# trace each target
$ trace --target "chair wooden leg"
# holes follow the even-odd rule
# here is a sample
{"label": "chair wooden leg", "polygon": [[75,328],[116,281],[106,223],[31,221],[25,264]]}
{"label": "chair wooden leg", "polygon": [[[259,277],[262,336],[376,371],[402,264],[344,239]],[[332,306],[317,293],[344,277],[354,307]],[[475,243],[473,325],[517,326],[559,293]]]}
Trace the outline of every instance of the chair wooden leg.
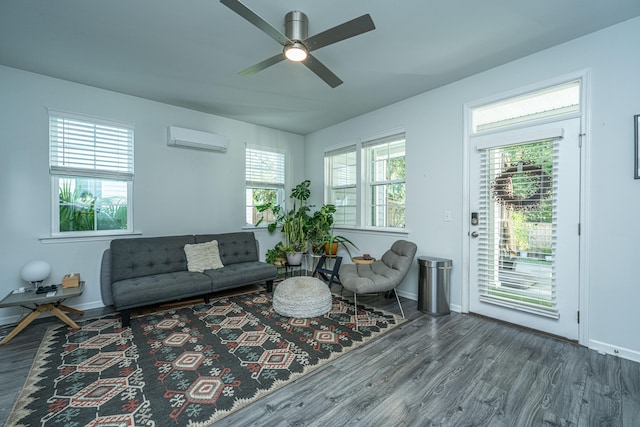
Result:
{"label": "chair wooden leg", "polygon": [[397,291],[394,290],[394,293],[396,297],[401,313],[403,318],[405,318],[405,316],[399,297]]}

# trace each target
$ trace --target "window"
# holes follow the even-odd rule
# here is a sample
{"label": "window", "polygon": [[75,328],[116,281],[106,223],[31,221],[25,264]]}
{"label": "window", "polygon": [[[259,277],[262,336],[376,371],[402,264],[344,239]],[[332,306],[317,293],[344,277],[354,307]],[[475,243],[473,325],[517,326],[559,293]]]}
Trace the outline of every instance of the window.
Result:
{"label": "window", "polygon": [[475,134],[543,119],[579,112],[580,108],[580,80],[576,80],[523,95],[481,106],[472,110],[472,133]]}
{"label": "window", "polygon": [[403,133],[367,142],[363,144],[367,170],[366,174],[367,178],[367,225],[375,227],[405,228],[405,200],[406,196],[405,185],[405,137]]}
{"label": "window", "polygon": [[[260,148],[246,147],[246,223],[254,225],[261,219],[262,214],[257,211],[256,206],[262,205],[271,202],[271,203],[280,204],[284,202],[285,174],[285,153],[264,148]],[[272,223],[275,219],[269,216],[272,214],[268,210],[265,214],[264,224]]]}
{"label": "window", "polygon": [[336,205],[336,211],[334,215],[334,224],[338,226],[357,226],[357,168],[356,149],[355,145],[339,150],[325,153],[325,175],[327,178],[326,188],[328,193],[326,199],[331,204]]}
{"label": "window", "polygon": [[405,212],[406,199],[405,182],[405,133],[396,134],[326,152],[324,157],[325,165],[325,202],[336,205],[336,212],[334,216],[336,226],[357,227],[363,225],[367,227],[402,229],[406,227]]}
{"label": "window", "polygon": [[120,123],[73,114],[49,110],[50,173],[52,180],[53,197],[52,230],[53,234],[110,234],[116,232],[132,232],[131,218],[133,171],[133,153],[134,131],[133,125]]}

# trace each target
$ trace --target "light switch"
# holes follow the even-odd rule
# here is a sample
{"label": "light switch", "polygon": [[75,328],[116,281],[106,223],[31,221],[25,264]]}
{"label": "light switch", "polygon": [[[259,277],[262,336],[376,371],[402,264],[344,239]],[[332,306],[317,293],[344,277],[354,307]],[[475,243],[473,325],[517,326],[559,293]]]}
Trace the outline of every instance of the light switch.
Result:
{"label": "light switch", "polygon": [[443,221],[447,222],[451,222],[452,220],[452,212],[447,210],[446,209],[443,213]]}

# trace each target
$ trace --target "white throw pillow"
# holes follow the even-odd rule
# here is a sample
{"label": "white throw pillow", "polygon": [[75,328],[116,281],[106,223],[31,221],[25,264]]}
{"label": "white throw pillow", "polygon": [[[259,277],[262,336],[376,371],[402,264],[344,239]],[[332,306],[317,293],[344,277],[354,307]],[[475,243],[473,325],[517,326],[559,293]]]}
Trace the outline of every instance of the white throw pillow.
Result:
{"label": "white throw pillow", "polygon": [[197,244],[186,244],[184,248],[187,260],[188,271],[193,272],[202,272],[211,269],[218,269],[224,267],[221,261],[218,244],[219,243],[215,240],[209,242]]}

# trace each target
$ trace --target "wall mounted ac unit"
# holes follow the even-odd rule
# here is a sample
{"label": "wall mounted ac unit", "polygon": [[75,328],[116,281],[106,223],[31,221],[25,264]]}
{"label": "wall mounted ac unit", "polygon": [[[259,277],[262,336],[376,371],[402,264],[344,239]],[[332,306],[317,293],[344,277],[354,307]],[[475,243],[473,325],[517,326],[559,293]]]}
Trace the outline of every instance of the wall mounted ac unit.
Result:
{"label": "wall mounted ac unit", "polygon": [[228,145],[228,138],[224,136],[212,133],[194,130],[172,126],[168,126],[168,138],[167,145],[177,147],[191,148],[201,150],[222,152],[226,152]]}

